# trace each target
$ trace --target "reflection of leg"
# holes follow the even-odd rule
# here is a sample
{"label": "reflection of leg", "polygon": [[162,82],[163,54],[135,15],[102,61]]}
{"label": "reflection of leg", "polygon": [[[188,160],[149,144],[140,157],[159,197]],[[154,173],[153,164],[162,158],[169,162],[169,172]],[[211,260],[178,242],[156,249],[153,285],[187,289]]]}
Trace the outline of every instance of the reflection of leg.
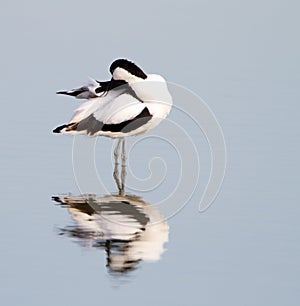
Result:
{"label": "reflection of leg", "polygon": [[121,179],[121,190],[122,194],[120,195],[124,195],[125,193],[125,189],[126,171],[126,146],[125,139],[123,139],[122,142],[122,151],[121,155],[122,159]]}
{"label": "reflection of leg", "polygon": [[114,151],[114,171],[113,176],[117,185],[120,194],[121,190],[121,185],[119,177],[119,171],[118,167],[119,163],[118,160],[122,139],[118,139],[118,142]]}
{"label": "reflection of leg", "polygon": [[105,245],[105,249],[107,257],[107,265],[106,265],[108,268],[111,262],[110,258],[111,252],[110,247],[111,249],[111,242],[110,240],[106,240]]}

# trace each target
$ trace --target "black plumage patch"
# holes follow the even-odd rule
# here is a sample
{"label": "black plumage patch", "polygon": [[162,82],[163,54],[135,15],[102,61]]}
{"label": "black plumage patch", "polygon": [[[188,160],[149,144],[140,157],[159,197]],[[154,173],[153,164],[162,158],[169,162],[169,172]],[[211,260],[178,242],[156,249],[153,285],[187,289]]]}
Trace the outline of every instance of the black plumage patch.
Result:
{"label": "black plumage patch", "polygon": [[69,127],[74,126],[75,123],[68,123],[70,124],[65,124],[58,127],[53,130],[53,133],[59,133],[65,128],[71,128]]}
{"label": "black plumage patch", "polygon": [[122,80],[116,80],[112,79],[109,81],[96,81],[99,83],[100,87],[96,88],[95,91],[97,94],[103,92],[108,92],[108,91],[120,86],[127,84],[127,82]]}
{"label": "black plumage patch", "polygon": [[133,75],[134,75],[140,78],[145,79],[147,78],[147,75],[135,64],[126,59],[119,59],[117,60],[116,60],[111,64],[110,69],[111,74],[113,74],[114,70],[119,67],[120,68],[122,68],[126,70]]}
{"label": "black plumage patch", "polygon": [[102,131],[107,132],[117,132],[128,133],[132,131],[137,129],[147,123],[152,117],[147,107],[145,107],[142,112],[132,119],[116,124],[104,124],[103,122],[99,121],[92,115],[88,117],[77,123],[72,123],[69,127],[68,125],[59,127],[53,131],[55,132],[57,130],[61,131],[65,126],[67,131],[86,131],[87,134],[92,136],[98,132]]}
{"label": "black plumage patch", "polygon": [[[89,90],[88,89],[83,87],[76,90],[72,91],[60,91],[56,92],[56,94],[60,94],[65,95],[76,97],[85,92]],[[89,94],[92,95],[92,93]]]}

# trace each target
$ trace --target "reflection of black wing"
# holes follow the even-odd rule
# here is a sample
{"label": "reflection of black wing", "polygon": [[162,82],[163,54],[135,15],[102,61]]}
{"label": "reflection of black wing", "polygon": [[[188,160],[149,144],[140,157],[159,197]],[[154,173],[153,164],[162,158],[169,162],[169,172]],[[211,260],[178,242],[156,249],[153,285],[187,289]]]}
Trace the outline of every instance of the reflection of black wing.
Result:
{"label": "reflection of black wing", "polygon": [[62,205],[67,207],[72,217],[75,221],[77,225],[64,228],[60,233],[75,238],[82,246],[86,246],[104,249],[107,255],[107,266],[110,272],[115,273],[121,273],[133,270],[141,260],[158,260],[164,250],[163,245],[168,239],[168,224],[164,221],[156,225],[151,224],[151,217],[156,218],[161,217],[156,209],[138,198],[134,196],[123,197],[119,196],[109,196],[101,198],[97,198],[89,196],[85,198],[81,197],[53,197],[54,200]]}
{"label": "reflection of black wing", "polygon": [[130,226],[133,226],[133,222],[139,224],[140,230],[144,230],[146,225],[149,221],[149,218],[145,214],[141,212],[139,208],[132,205],[127,201],[123,201],[119,202],[118,201],[104,202],[100,205],[96,205],[91,201],[89,199],[88,204],[94,208],[96,213],[101,214],[109,218],[113,218],[116,216],[121,216],[120,222],[125,223]]}
{"label": "reflection of black wing", "polygon": [[[125,200],[119,201],[114,197],[109,197],[107,202],[105,197],[102,202],[98,202],[93,198],[72,197],[72,201],[70,201],[70,197],[53,197],[53,200],[67,206],[70,209],[76,209],[77,211],[90,216],[88,221],[96,221],[101,219],[101,224],[105,225],[106,228],[114,228],[114,233],[110,232],[106,233],[111,238],[115,236],[120,237],[126,234],[134,234],[138,231],[144,230],[146,225],[149,221],[149,219],[142,211],[140,207],[136,206]],[[106,231],[99,226],[99,222],[97,228],[95,228],[95,232],[100,232],[102,236]],[[107,222],[111,223],[108,227]]]}

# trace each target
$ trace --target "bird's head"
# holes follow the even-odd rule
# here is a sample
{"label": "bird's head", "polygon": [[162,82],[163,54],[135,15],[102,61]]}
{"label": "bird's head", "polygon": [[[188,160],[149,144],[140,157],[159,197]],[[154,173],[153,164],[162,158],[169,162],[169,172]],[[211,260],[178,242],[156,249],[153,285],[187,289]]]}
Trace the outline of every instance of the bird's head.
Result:
{"label": "bird's head", "polygon": [[127,82],[128,83],[135,82],[139,80],[143,80],[147,78],[147,75],[135,64],[126,59],[117,59],[112,63],[110,67],[110,71],[112,75],[112,79],[117,80],[122,80]]}

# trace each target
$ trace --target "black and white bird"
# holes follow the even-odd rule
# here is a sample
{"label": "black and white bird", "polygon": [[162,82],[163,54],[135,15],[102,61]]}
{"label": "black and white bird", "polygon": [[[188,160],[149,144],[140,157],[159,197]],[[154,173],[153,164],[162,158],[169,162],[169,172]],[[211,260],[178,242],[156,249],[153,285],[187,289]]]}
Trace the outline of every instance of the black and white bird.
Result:
{"label": "black and white bird", "polygon": [[168,90],[166,82],[162,76],[155,74],[146,75],[137,65],[125,59],[118,59],[111,64],[110,69],[112,76],[111,80],[106,82],[100,82],[93,80],[88,85],[69,91],[60,91],[59,94],[64,94],[73,96],[77,98],[87,98],[88,100],[79,107],[68,124],[61,125],[53,130],[54,133],[73,134],[85,134],[89,136],[105,136],[113,138],[123,138],[129,136],[141,134],[156,126],[169,114],[172,104],[172,98]]}
{"label": "black and white bird", "polygon": [[73,96],[80,99],[83,98],[89,99],[78,107],[75,112],[69,123],[59,126],[53,130],[54,133],[71,134],[69,135],[84,134],[90,136],[104,136],[112,138],[118,138],[119,140],[115,150],[115,161],[117,162],[120,147],[122,143],[122,161],[124,164],[126,160],[125,147],[125,137],[143,134],[155,127],[169,114],[172,106],[172,98],[169,92],[166,81],[162,76],[155,74],[146,75],[137,65],[126,59],[118,59],[111,64],[110,69],[112,76],[111,81],[101,82],[93,80],[88,84],[79,88],[68,91],[61,91],[57,93]]}

